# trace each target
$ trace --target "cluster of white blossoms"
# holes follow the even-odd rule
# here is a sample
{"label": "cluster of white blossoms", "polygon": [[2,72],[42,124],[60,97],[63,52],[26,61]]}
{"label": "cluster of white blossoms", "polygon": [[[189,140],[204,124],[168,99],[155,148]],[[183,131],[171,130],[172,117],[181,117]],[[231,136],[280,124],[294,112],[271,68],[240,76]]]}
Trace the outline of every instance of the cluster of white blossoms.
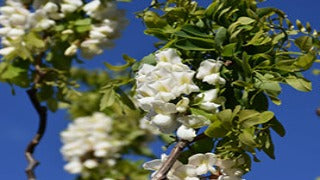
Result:
{"label": "cluster of white blossoms", "polygon": [[137,86],[135,99],[137,100],[138,106],[148,113],[141,121],[140,127],[158,132],[158,130],[164,133],[173,133],[177,128],[177,136],[188,141],[192,141],[196,135],[196,129],[208,125],[209,121],[202,116],[196,115],[186,115],[190,101],[189,95],[192,93],[198,93],[196,97],[200,102],[200,108],[215,113],[220,105],[213,102],[218,97],[218,89],[212,89],[201,92],[200,88],[193,82],[194,76],[198,79],[213,85],[224,84],[225,80],[220,77],[219,71],[222,64],[220,61],[210,60],[206,60],[201,63],[197,72],[191,69],[190,67],[183,63],[181,58],[177,53],[175,49],[170,48],[157,52],[155,55],[157,62],[155,66],[148,64],[143,64],[136,76],[136,84]]}
{"label": "cluster of white blossoms", "polygon": [[81,173],[84,168],[91,169],[97,167],[101,163],[107,164],[109,166],[115,166],[116,160],[119,156],[119,151],[125,144],[125,142],[116,139],[110,134],[112,130],[112,126],[113,122],[111,118],[102,113],[95,112],[92,116],[86,117],[81,117],[76,119],[71,123],[69,125],[67,129],[61,133],[62,142],[64,144],[61,150],[64,157],[68,162],[65,166],[65,170],[69,172],[74,174]]}
{"label": "cluster of white blossoms", "polygon": [[[77,11],[82,10],[84,11],[86,15],[79,18],[85,18],[90,17],[95,23],[91,25],[91,29],[88,37],[80,42],[76,39],[65,52],[65,56],[71,56],[75,54],[80,47],[83,56],[86,58],[91,58],[95,55],[102,53],[103,48],[110,47],[113,45],[112,40],[120,35],[120,30],[124,28],[127,23],[125,18],[124,11],[117,9],[117,5],[115,1],[108,1],[92,0],[85,4],[82,0],[66,0],[44,1],[35,0],[32,6],[34,10],[27,9],[22,0],[6,0],[4,6],[0,7],[0,25],[2,26],[0,29],[0,33],[2,45],[2,49],[0,49],[0,55],[6,56],[16,50],[16,46],[24,46],[26,45],[23,39],[24,35],[32,31],[35,31],[41,33],[58,24],[58,21],[72,14]],[[66,29],[62,34],[72,34],[74,33],[72,29]]]}
{"label": "cluster of white blossoms", "polygon": [[[87,58],[91,58],[95,55],[102,53],[104,48],[108,47],[112,47],[113,45],[112,39],[116,38],[120,36],[120,30],[124,29],[127,24],[127,20],[125,17],[125,13],[123,10],[119,10],[115,1],[109,1],[93,0],[85,5],[83,8],[87,15],[93,19],[98,23],[93,24],[89,34],[89,38],[84,41],[80,44],[81,51],[83,56]],[[69,47],[72,48],[72,46]]]}
{"label": "cluster of white blossoms", "polygon": [[[218,158],[215,154],[211,153],[207,153],[205,154],[196,154],[191,156],[188,160],[188,164],[184,164],[179,161],[176,161],[173,166],[170,170],[167,175],[168,180],[199,180],[205,177],[209,174],[219,178],[217,180],[242,180],[243,171],[236,167],[241,164],[241,162],[232,160],[223,160]],[[152,178],[160,168],[162,164],[167,158],[166,154],[162,154],[161,159],[154,160],[144,163],[143,167],[148,170],[155,171],[151,176]]]}

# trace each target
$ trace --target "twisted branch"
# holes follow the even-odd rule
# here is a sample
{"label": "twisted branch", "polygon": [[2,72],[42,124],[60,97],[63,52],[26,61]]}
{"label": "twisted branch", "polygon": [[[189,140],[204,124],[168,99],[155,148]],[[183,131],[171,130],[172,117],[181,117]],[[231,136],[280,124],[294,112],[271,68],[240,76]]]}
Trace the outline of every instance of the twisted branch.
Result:
{"label": "twisted branch", "polygon": [[33,156],[35,149],[41,140],[45,132],[47,123],[47,108],[44,106],[42,106],[37,96],[37,92],[38,90],[36,86],[40,83],[45,75],[45,74],[46,73],[41,71],[41,60],[43,56],[43,54],[41,54],[35,58],[35,74],[33,87],[26,91],[31,102],[39,117],[39,123],[37,133],[29,143],[25,151],[25,155],[28,162],[28,165],[25,171],[27,175],[28,180],[36,180],[36,176],[35,175],[34,170],[39,164],[39,163]]}
{"label": "twisted branch", "polygon": [[27,147],[25,151],[25,156],[29,163],[25,171],[29,180],[36,180],[34,170],[39,163],[33,156],[35,149],[44,135],[46,129],[47,119],[47,108],[41,105],[36,95],[37,93],[37,89],[33,88],[27,91],[28,96],[31,101],[33,106],[36,110],[39,116],[39,124],[38,129],[36,134],[30,142]]}

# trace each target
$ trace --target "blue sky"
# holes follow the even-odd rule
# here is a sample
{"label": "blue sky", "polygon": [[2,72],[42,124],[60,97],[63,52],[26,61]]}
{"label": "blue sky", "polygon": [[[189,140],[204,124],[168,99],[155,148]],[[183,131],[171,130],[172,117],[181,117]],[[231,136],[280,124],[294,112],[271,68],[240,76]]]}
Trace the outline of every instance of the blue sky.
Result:
{"label": "blue sky", "polygon": [[[263,154],[258,154],[262,162],[253,164],[252,172],[245,176],[247,180],[313,180],[320,175],[320,144],[318,139],[320,136],[320,118],[315,115],[315,110],[320,104],[320,78],[311,74],[311,72],[306,72],[305,76],[313,82],[313,91],[309,93],[298,92],[291,88],[286,86],[283,87],[283,93],[280,97],[284,103],[280,106],[271,105],[271,109],[274,111],[278,118],[285,126],[287,130],[287,134],[283,139],[273,134],[276,151],[276,160],[271,160]],[[0,167],[0,180],[20,180],[25,179],[24,169],[26,165],[26,162],[23,154],[25,147],[36,131],[37,125],[37,116],[28,99],[24,90],[16,89],[18,95],[12,96],[8,85],[0,83],[0,111],[1,115],[0,124],[0,142],[1,146],[0,151],[1,160]],[[117,63],[122,63],[121,54],[125,53],[135,58],[139,59],[156,49],[152,46],[156,40],[143,34],[144,27],[140,20],[135,19],[133,13],[144,8],[148,5],[149,0],[134,0],[129,4],[124,3],[119,6],[128,10],[127,15],[130,21],[128,28],[124,32],[122,38],[116,41],[116,48],[109,50],[102,56],[86,63],[86,66],[90,68],[105,68],[101,63],[105,61]],[[74,178],[63,170],[64,162],[60,154],[59,149],[61,145],[59,137],[59,132],[65,128],[68,122],[66,113],[62,110],[54,114],[49,113],[49,118],[47,131],[35,154],[37,159],[42,162],[36,171],[39,180],[67,180]],[[299,19],[304,23],[308,21],[316,28],[320,30],[319,21],[320,20],[319,9],[320,1],[312,0],[270,0],[261,5],[278,7],[286,12],[292,20]],[[209,2],[209,0],[198,0],[203,3]],[[161,147],[152,147],[158,152]]]}

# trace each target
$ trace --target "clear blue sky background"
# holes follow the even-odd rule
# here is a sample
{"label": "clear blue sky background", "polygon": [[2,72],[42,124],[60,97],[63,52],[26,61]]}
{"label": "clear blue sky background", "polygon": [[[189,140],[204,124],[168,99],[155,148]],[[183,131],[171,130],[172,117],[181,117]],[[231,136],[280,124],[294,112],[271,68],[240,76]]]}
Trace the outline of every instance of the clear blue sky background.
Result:
{"label": "clear blue sky background", "polygon": [[[280,107],[272,105],[271,108],[286,127],[288,133],[283,139],[273,134],[276,151],[277,160],[271,160],[263,154],[258,154],[262,162],[253,164],[252,172],[245,176],[247,180],[313,180],[320,175],[320,118],[315,115],[315,110],[320,104],[320,77],[313,76],[310,71],[305,74],[314,84],[312,93],[306,93],[298,92],[289,87],[284,86],[281,98],[284,102]],[[37,125],[37,116],[28,99],[24,90],[16,89],[18,95],[12,96],[8,85],[0,83],[0,180],[21,180],[25,179],[24,169],[26,165],[26,162],[23,154],[25,147],[36,131]],[[93,61],[88,61],[86,66],[90,68],[105,68],[101,63],[105,61],[117,63],[122,63],[121,54],[125,53],[135,58],[139,59],[151,52],[155,50],[152,45],[156,40],[143,34],[144,27],[141,21],[135,18],[133,13],[146,7],[150,1],[148,0],[134,0],[130,4],[122,3],[120,7],[128,10],[126,15],[130,20],[130,24],[123,34],[122,38],[116,41],[117,45],[115,49],[109,50],[103,55]],[[49,114],[49,120],[46,134],[36,152],[36,158],[41,161],[41,165],[37,168],[36,172],[39,180],[66,180],[73,179],[73,176],[66,173],[63,169],[64,162],[59,151],[61,145],[59,137],[59,132],[65,128],[68,122],[66,113],[62,110],[54,114]],[[288,14],[290,19],[294,20],[298,18],[304,23],[308,21],[316,28],[320,30],[320,16],[319,11],[320,1],[314,0],[270,0],[261,5],[268,6],[274,6],[283,10]],[[198,0],[202,4],[207,4],[210,0]],[[159,153],[161,147],[152,147]]]}

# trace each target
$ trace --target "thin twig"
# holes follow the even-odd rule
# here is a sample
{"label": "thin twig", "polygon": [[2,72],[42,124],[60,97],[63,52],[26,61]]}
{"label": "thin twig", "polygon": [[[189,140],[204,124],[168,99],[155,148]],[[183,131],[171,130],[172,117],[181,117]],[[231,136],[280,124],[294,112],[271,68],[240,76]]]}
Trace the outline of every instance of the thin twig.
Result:
{"label": "thin twig", "polygon": [[162,164],[160,168],[152,179],[153,180],[165,180],[167,179],[167,175],[170,170],[174,164],[185,147],[186,147],[192,143],[199,140],[204,138],[207,137],[203,132],[202,134],[198,135],[194,140],[190,142],[186,140],[179,140],[170,153],[168,157],[164,163]]}

